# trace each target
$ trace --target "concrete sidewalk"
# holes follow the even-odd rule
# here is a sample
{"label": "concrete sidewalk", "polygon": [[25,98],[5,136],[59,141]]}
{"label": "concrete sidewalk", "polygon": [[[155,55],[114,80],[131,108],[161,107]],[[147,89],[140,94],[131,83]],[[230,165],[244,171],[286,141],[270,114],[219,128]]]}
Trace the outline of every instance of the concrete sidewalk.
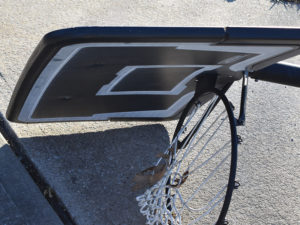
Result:
{"label": "concrete sidewalk", "polygon": [[[27,154],[43,176],[55,189],[57,194],[66,206],[73,219],[78,225],[101,224],[143,224],[144,218],[138,213],[135,199],[136,193],[130,192],[131,178],[136,172],[149,166],[156,159],[154,155],[167,145],[177,122],[171,121],[166,123],[118,122],[89,122],[38,124],[11,124],[24,146]],[[218,0],[214,1],[208,0],[197,1],[193,0],[135,1],[114,1],[104,0],[68,1],[48,0],[34,1],[0,0],[0,111],[4,114],[14,87],[27,60],[44,34],[55,29],[78,26],[231,26],[285,26],[300,27],[300,12],[297,6],[274,4],[268,0],[247,1],[243,0],[229,1]],[[232,224],[300,224],[300,173],[299,169],[300,161],[299,153],[300,145],[300,89],[262,82],[255,83],[251,80],[250,85],[246,127],[239,130],[244,139],[244,144],[240,149],[237,176],[243,186],[234,194],[228,217]],[[237,107],[239,104],[240,85],[238,82],[228,94],[230,99]],[[300,65],[300,57],[289,60]]]}
{"label": "concrete sidewalk", "polygon": [[61,225],[63,224],[46,200],[23,166],[7,144],[5,142],[0,136],[0,224],[21,225],[26,224],[39,225],[43,224],[56,225]]}

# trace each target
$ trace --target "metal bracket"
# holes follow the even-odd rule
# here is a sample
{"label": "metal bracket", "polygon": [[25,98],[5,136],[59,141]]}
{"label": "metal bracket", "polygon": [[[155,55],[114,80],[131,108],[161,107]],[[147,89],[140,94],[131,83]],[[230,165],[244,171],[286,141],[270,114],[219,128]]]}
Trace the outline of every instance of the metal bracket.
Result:
{"label": "metal bracket", "polygon": [[223,225],[228,225],[229,224],[228,220],[225,219],[223,223]]}
{"label": "metal bracket", "polygon": [[248,84],[249,75],[248,77],[248,71],[247,69],[244,73],[243,78],[243,83],[241,95],[240,107],[240,111],[239,118],[237,120],[237,126],[241,126],[245,125],[245,120],[246,102],[247,100]]}
{"label": "metal bracket", "polygon": [[239,135],[237,135],[237,140],[238,144],[242,144],[243,140],[241,136]]}
{"label": "metal bracket", "polygon": [[234,185],[234,189],[238,189],[240,185],[241,184],[237,181],[235,181]]}

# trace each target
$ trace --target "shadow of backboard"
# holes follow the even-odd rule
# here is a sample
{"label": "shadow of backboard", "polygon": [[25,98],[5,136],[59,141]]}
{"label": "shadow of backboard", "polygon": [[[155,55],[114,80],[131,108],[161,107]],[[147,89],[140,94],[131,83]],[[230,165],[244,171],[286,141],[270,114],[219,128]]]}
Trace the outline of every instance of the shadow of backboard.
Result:
{"label": "shadow of backboard", "polygon": [[135,198],[139,193],[131,190],[133,184],[132,179],[136,173],[152,165],[157,160],[156,155],[166,149],[169,143],[169,137],[165,128],[161,125],[147,125],[129,128],[109,130],[101,132],[67,135],[27,138],[21,139],[30,156],[42,174],[64,203],[77,224],[145,224],[145,218],[140,214]]}

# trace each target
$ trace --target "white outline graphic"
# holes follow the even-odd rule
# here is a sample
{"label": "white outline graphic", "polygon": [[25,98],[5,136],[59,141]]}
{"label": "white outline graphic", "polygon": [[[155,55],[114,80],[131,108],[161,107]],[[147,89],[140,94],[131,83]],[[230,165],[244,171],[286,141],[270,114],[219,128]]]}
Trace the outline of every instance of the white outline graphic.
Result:
{"label": "white outline graphic", "polygon": [[[108,84],[101,87],[99,91],[98,91],[96,95],[98,96],[105,95],[177,95],[181,93],[186,87],[186,84],[195,77],[203,72],[213,70],[218,68],[222,66],[218,65],[220,66],[204,65],[150,65],[152,66],[147,65],[143,65],[141,66],[127,66],[125,67],[117,73],[117,77]],[[198,68],[196,67],[200,68],[187,76],[174,87],[169,91],[112,91],[115,86],[124,79],[131,74],[134,70],[142,68]]]}
{"label": "white outline graphic", "polygon": [[107,113],[95,114],[90,117],[69,117],[47,118],[40,118],[36,119],[34,118],[30,118],[30,122],[52,122],[73,121],[83,121],[90,120],[88,121],[108,120],[112,118],[167,118],[173,116],[175,112],[177,112],[184,107],[186,103],[190,101],[194,95],[194,92],[189,92],[191,93],[188,93],[183,96],[167,109],[165,110],[157,110],[139,111],[119,112]]}
{"label": "white outline graphic", "polygon": [[[71,117],[49,118],[42,118],[36,119],[31,117],[46,90],[62,68],[68,63],[70,59],[78,53],[81,49],[89,47],[173,47],[179,50],[210,51],[228,52],[237,53],[246,53],[257,54],[256,56],[237,63],[231,66],[230,69],[235,72],[242,71],[254,64],[262,61],[285,53],[294,49],[294,47],[288,46],[243,46],[245,45],[237,46],[220,46],[209,43],[85,43],[83,44],[77,44],[71,45],[61,48],[58,52],[50,61],[41,73],[31,89],[29,94],[26,99],[18,117],[19,120],[25,122],[36,122],[59,121],[90,120],[101,120],[101,118],[126,117],[152,117],[148,115],[156,115],[157,118],[167,114],[171,116],[178,112],[182,106],[178,102],[182,103],[183,97],[166,110],[143,111],[131,112],[124,112],[112,113],[96,114],[89,117]],[[221,65],[212,65],[212,69],[215,66],[219,67]],[[172,108],[173,113],[169,112]]]}

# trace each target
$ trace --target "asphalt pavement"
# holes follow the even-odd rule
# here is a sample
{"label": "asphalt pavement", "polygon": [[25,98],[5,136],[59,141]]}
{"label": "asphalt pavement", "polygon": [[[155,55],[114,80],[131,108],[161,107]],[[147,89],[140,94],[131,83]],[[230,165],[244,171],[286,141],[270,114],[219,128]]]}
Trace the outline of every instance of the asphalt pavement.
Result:
{"label": "asphalt pavement", "polygon": [[[168,144],[177,121],[160,123],[144,122],[86,122],[64,123],[26,124],[9,123],[19,137],[26,153],[45,180],[55,192],[70,214],[74,222],[79,225],[100,224],[144,224],[144,218],[140,215],[134,198],[136,194],[130,190],[132,176],[137,172],[151,165],[156,160],[155,155]],[[296,5],[274,4],[267,0],[247,1],[243,0],[229,1],[218,0],[214,1],[207,0],[124,1],[97,1],[89,0],[81,1],[43,0],[39,1],[25,0],[0,0],[0,110],[4,115],[14,87],[25,64],[37,44],[44,34],[56,29],[79,26],[234,26],[281,26],[300,27],[300,8]],[[237,178],[242,185],[234,194],[228,217],[230,224],[300,224],[300,89],[282,85],[250,81],[248,98],[246,126],[238,129],[244,141],[239,150],[239,157]],[[240,83],[236,83],[228,94],[234,105],[239,106]],[[289,60],[289,61],[300,65],[300,56]],[[2,140],[0,150],[8,148]]]}

